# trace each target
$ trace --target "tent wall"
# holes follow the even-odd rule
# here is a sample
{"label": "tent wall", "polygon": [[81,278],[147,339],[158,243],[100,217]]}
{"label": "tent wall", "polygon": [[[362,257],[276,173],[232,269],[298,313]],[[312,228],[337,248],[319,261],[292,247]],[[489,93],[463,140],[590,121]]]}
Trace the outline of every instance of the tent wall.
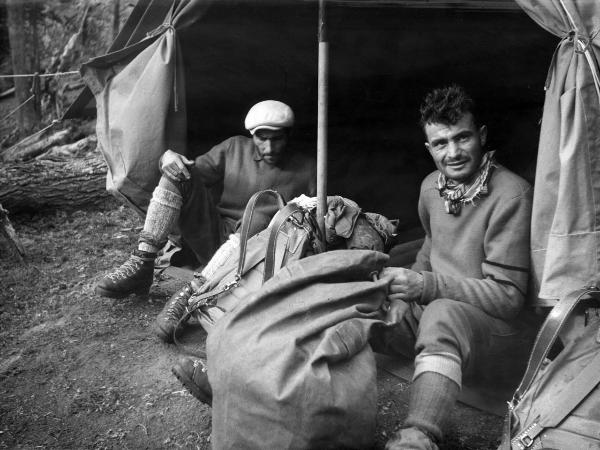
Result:
{"label": "tent wall", "polygon": [[[423,135],[418,125],[418,107],[423,96],[429,89],[455,82],[464,85],[480,103],[482,119],[490,128],[490,146],[497,149],[500,162],[533,181],[547,65],[552,55],[554,38],[535,25],[522,11],[486,11],[434,8],[402,8],[370,2],[368,7],[356,7],[332,1],[328,11],[330,54],[329,125],[329,192],[353,198],[367,210],[376,211],[401,220],[406,228],[417,225],[416,205],[420,181],[434,167],[423,147]],[[317,99],[317,1],[294,0],[274,2],[255,0],[225,0],[215,2],[194,25],[177,30],[185,76],[188,152],[192,156],[203,153],[216,143],[232,134],[244,134],[243,119],[251,104],[266,98],[276,98],[292,104],[298,118],[292,144],[298,151],[315,152]],[[160,14],[150,6],[154,1],[163,8],[174,2],[164,0],[140,0],[145,4],[139,23],[117,40],[129,41],[132,36],[143,36],[159,22]],[[180,14],[183,22],[201,15],[193,11]],[[204,1],[189,0],[174,3],[201,7]],[[144,194],[147,198],[151,189],[147,186]]]}
{"label": "tent wall", "polygon": [[[330,43],[329,134],[329,192],[355,198],[365,209],[400,218],[407,226],[417,225],[416,204],[420,181],[434,167],[423,146],[423,136],[418,124],[418,106],[427,89],[453,82],[463,84],[478,99],[490,132],[491,145],[497,149],[500,160],[514,170],[533,180],[547,65],[554,48],[554,39],[533,24],[523,12],[478,12],[457,10],[380,7],[359,8],[333,4],[328,9],[328,38]],[[296,111],[298,122],[293,138],[294,147],[313,152],[316,146],[317,54],[317,2],[286,2],[282,5],[255,1],[214,3],[198,24],[180,33],[187,73],[188,125],[191,154],[202,153],[219,140],[236,133],[243,134],[243,117],[253,102],[266,98],[278,98],[290,103]]]}
{"label": "tent wall", "polygon": [[550,305],[573,290],[598,283],[600,260],[600,64],[600,44],[597,37],[600,30],[600,2],[593,0],[517,0],[523,9],[543,28],[556,36],[557,47],[553,58],[548,60],[549,68],[543,120],[540,138],[533,206],[532,235],[533,278],[540,303]]}

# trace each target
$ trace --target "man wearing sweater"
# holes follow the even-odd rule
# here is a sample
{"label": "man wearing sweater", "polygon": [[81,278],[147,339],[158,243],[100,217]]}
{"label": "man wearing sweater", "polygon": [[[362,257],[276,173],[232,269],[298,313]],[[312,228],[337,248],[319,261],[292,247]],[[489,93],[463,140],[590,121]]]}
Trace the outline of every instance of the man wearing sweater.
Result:
{"label": "man wearing sweater", "polygon": [[474,101],[458,85],[429,92],[421,107],[421,122],[426,138],[425,146],[431,155],[438,170],[426,177],[421,186],[418,211],[427,236],[411,269],[391,267],[385,269],[382,276],[391,276],[389,299],[388,324],[373,338],[373,345],[376,350],[387,353],[412,354],[415,358],[415,369],[411,390],[408,415],[403,425],[387,444],[387,449],[436,449],[443,436],[443,428],[461,389],[462,376],[478,364],[495,337],[509,334],[514,331],[509,321],[517,315],[524,302],[527,288],[529,265],[529,238],[532,192],[528,183],[496,162],[493,151],[485,151],[487,128],[477,122]]}
{"label": "man wearing sweater", "polygon": [[[303,194],[311,196],[316,193],[316,165],[313,158],[298,152],[291,152],[287,145],[290,131],[294,123],[294,113],[288,105],[274,100],[266,100],[256,104],[249,110],[244,123],[251,136],[234,136],[213,147],[210,151],[192,160],[168,149],[160,160],[161,178],[153,193],[137,248],[126,262],[102,278],[96,287],[96,293],[106,297],[121,298],[133,293],[148,293],[153,280],[154,261],[160,248],[164,245],[173,226],[178,225],[184,240],[193,251],[201,264],[206,264],[217,249],[237,227],[249,199],[258,190],[275,189],[287,200]],[[218,203],[213,201],[211,194],[213,187],[222,191]],[[272,211],[262,210],[266,219]]]}

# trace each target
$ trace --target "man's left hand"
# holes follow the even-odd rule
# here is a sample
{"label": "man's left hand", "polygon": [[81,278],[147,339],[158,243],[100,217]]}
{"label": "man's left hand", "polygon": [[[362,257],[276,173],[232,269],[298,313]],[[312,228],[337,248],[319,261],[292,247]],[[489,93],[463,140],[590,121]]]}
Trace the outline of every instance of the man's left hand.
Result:
{"label": "man's left hand", "polygon": [[385,267],[381,274],[381,278],[388,276],[393,278],[389,286],[388,297],[389,301],[396,300],[402,300],[407,302],[419,300],[422,294],[423,288],[423,276],[419,273],[409,269],[394,267]]}

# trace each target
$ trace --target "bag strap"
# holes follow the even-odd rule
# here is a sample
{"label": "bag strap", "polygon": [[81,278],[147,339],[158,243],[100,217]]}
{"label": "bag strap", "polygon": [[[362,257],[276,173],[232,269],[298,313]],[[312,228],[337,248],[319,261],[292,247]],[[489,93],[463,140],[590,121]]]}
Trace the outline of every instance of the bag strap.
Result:
{"label": "bag strap", "polygon": [[238,263],[238,267],[236,276],[239,281],[244,273],[244,268],[247,246],[247,242],[250,237],[251,227],[258,200],[265,197],[270,196],[274,202],[276,202],[280,210],[284,208],[285,202],[282,196],[277,191],[271,190],[263,190],[255,193],[249,200],[247,204],[242,218],[242,222],[240,238],[240,251]]}
{"label": "bag strap", "polygon": [[569,294],[555,305],[544,322],[536,338],[523,378],[514,395],[511,404],[515,406],[529,388],[547,356],[557,337],[571,313],[581,300],[595,294],[599,294],[600,290],[596,287],[590,286],[575,291]]}
{"label": "bag strap", "polygon": [[263,284],[271,278],[274,274],[277,242],[279,233],[286,222],[289,219],[297,212],[303,212],[303,209],[295,203],[289,203],[274,216],[271,226],[271,232],[270,230],[265,257],[265,263],[263,277]]}

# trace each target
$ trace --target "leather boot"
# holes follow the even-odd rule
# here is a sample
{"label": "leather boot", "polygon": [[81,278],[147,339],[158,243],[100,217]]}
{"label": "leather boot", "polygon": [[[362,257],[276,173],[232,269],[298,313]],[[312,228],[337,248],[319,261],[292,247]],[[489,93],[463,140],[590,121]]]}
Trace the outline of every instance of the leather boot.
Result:
{"label": "leather boot", "polygon": [[144,252],[139,250],[134,250],[128,260],[122,265],[105,276],[96,286],[96,293],[104,297],[117,298],[122,298],[134,293],[140,295],[147,295],[152,284],[153,278],[155,253]]}
{"label": "leather boot", "polygon": [[161,312],[157,316],[154,327],[155,334],[165,343],[172,343],[174,340],[174,335],[181,320],[187,312],[188,302],[191,296],[199,290],[206,280],[199,274],[195,272],[193,281],[188,283],[181,289],[174,294],[166,303]]}
{"label": "leather boot", "polygon": [[182,356],[176,364],[172,368],[172,372],[189,392],[200,401],[210,406],[212,405],[212,391],[207,374],[207,369],[203,362],[199,359],[195,359],[190,357]]}

